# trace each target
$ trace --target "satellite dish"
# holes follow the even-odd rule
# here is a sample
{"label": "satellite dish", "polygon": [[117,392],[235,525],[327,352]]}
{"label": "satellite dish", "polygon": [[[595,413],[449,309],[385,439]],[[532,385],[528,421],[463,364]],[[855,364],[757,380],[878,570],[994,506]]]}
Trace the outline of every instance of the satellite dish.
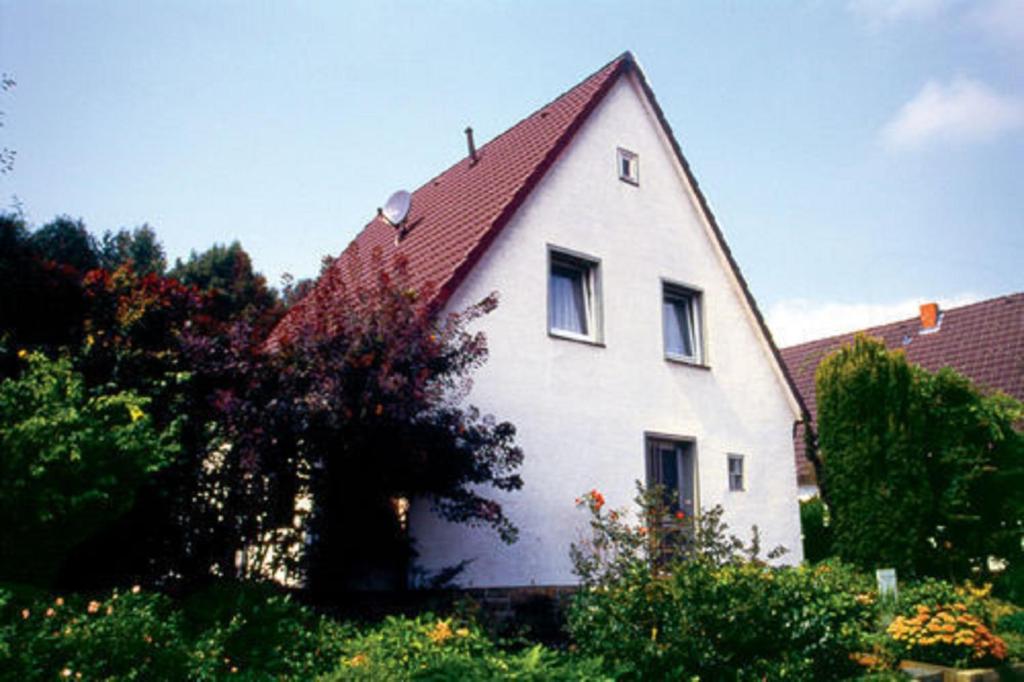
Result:
{"label": "satellite dish", "polygon": [[411,196],[409,192],[404,190],[398,190],[390,196],[382,210],[383,217],[394,226],[400,225],[406,218],[410,209],[411,203]]}

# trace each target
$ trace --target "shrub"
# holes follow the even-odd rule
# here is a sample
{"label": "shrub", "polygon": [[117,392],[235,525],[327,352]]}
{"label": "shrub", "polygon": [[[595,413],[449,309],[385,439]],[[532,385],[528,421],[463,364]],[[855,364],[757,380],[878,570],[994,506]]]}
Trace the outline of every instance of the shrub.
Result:
{"label": "shrub", "polygon": [[187,648],[181,636],[181,620],[168,598],[155,594],[141,592],[135,588],[123,593],[115,591],[105,600],[89,600],[79,597],[44,599],[24,602],[0,591],[3,614],[2,635],[6,641],[0,647],[0,667],[4,672],[4,679],[32,681],[61,679],[120,680],[184,679],[186,675]]}
{"label": "shrub", "polygon": [[345,652],[337,669],[319,679],[324,681],[361,680],[599,680],[608,678],[601,672],[600,662],[575,657],[536,646],[517,653],[502,651],[476,624],[451,618],[442,619],[428,613],[413,618],[389,617],[381,624],[364,631],[345,643]]}
{"label": "shrub", "polygon": [[[823,464],[836,555],[866,569],[892,565],[903,575],[952,576],[959,580],[990,573],[989,557],[997,557],[1008,564],[1007,578],[1024,563],[1022,512],[1024,508],[1024,434],[1015,428],[1024,417],[1024,405],[1002,394],[984,395],[965,378],[946,368],[933,374],[908,363],[902,351],[888,351],[882,342],[858,336],[852,344],[833,353],[819,365],[816,375],[820,456]],[[1013,592],[1012,579],[1003,589]]]}
{"label": "shrub", "polygon": [[997,629],[1001,632],[1016,633],[1014,634],[1024,635],[1024,610],[1020,610],[1006,615],[999,619],[997,623]]}
{"label": "shrub", "polygon": [[159,432],[148,413],[149,400],[130,391],[89,393],[80,374],[73,370],[69,359],[50,360],[41,353],[20,352],[28,367],[21,377],[0,382],[0,573],[8,578],[47,584],[69,551],[130,508],[137,490],[151,475],[168,464],[177,450],[173,427]]}
{"label": "shrub", "polygon": [[222,583],[188,599],[183,608],[186,632],[192,644],[189,660],[190,678],[196,680],[215,680],[230,675],[240,674],[258,678],[288,678],[307,679],[332,669],[342,656],[344,639],[353,635],[353,628],[316,614],[270,586]]}
{"label": "shrub", "polygon": [[827,524],[827,510],[820,497],[814,497],[800,502],[801,527],[803,538],[804,555],[806,560],[812,563],[820,561],[832,555],[832,531],[831,526]]}
{"label": "shrub", "polygon": [[[756,534],[748,546],[728,534],[719,509],[705,511],[694,521],[686,519],[663,521],[660,512],[652,513],[648,502],[661,496],[639,495],[641,525],[630,526],[623,511],[605,511],[592,493],[581,500],[591,514],[592,539],[582,547],[573,547],[573,560],[584,585],[569,608],[569,629],[582,653],[601,658],[624,679],[679,679],[690,675],[708,679],[836,679],[860,670],[850,655],[865,648],[864,636],[876,616],[875,597],[868,579],[836,562],[812,568],[772,568],[760,561]],[[662,536],[652,543],[650,525],[657,527]]]}

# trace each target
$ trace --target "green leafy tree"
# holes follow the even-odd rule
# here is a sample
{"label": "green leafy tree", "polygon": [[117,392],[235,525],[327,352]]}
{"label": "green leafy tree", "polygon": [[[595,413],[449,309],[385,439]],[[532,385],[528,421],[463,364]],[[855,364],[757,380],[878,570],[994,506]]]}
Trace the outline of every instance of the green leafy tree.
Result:
{"label": "green leafy tree", "polygon": [[99,246],[101,266],[108,270],[114,270],[123,265],[130,264],[136,273],[141,275],[154,274],[163,275],[167,267],[165,251],[154,230],[147,223],[132,230],[120,229],[116,233],[108,231],[104,234]]}
{"label": "green leafy tree", "polygon": [[984,396],[965,379],[949,369],[933,374],[909,364],[901,351],[888,351],[881,342],[862,337],[823,360],[817,371],[819,446],[827,482],[834,550],[842,558],[866,568],[893,566],[905,573],[942,576],[963,579],[975,572],[988,573],[990,555],[1006,560],[1013,566],[1021,564],[1021,539],[1024,532],[1024,438],[1014,427],[1024,416],[1020,404],[1002,395]]}
{"label": "green leafy tree", "polygon": [[201,290],[214,292],[217,296],[221,317],[225,319],[242,318],[253,321],[268,329],[279,316],[281,311],[276,291],[268,286],[265,278],[253,269],[251,258],[236,240],[229,245],[216,244],[202,253],[192,252],[187,261],[177,260],[169,275]]}
{"label": "green leafy tree", "polygon": [[166,466],[177,452],[173,428],[159,432],[148,415],[149,401],[130,391],[89,392],[68,359],[51,360],[39,353],[19,353],[29,366],[20,378],[0,382],[0,572],[6,578],[38,583],[53,580],[61,562],[74,547],[131,507],[136,491],[148,476]]}
{"label": "green leafy tree", "polygon": [[98,267],[101,263],[96,242],[81,219],[73,219],[66,215],[58,217],[31,234],[30,242],[41,259],[72,268],[81,274]]}

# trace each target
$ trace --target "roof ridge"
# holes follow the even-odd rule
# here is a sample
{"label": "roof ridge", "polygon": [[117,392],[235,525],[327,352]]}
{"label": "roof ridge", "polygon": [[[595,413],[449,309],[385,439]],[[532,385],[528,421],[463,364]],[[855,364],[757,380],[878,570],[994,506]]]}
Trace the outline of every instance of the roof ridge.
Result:
{"label": "roof ridge", "polygon": [[[637,63],[631,52],[627,50],[617,57],[606,63],[543,104],[504,129],[481,145],[477,150],[478,155],[482,156],[485,150],[519,127],[519,126],[546,109],[552,106],[571,93],[585,85],[593,78],[620,60]],[[431,185],[437,180],[466,161],[469,155],[463,155],[446,167],[415,188],[412,193]],[[375,216],[368,221],[367,225],[376,220],[378,216]]]}
{"label": "roof ridge", "polygon": [[[784,347],[779,351],[786,352],[817,344],[840,339],[848,336],[871,332],[875,330],[887,329],[919,320],[919,316],[913,316],[902,319],[834,334],[813,339]],[[1008,300],[1024,296],[1024,292],[1015,292],[960,305],[946,309],[939,309],[943,313],[958,312],[965,309],[996,302],[1004,299]]]}
{"label": "roof ridge", "polygon": [[[348,269],[351,256],[381,248],[387,260],[402,253],[417,260],[409,263],[418,285],[433,284],[435,293],[430,303],[442,305],[461,283],[497,235],[558,157],[614,83],[637,62],[627,50],[512,125],[480,147],[477,161],[471,162],[464,156],[420,185],[412,192],[413,200],[409,216],[410,226],[399,242],[392,238],[393,228],[377,215],[370,219],[345,247],[328,271],[320,276],[312,291],[290,310],[271,333],[267,347],[276,347],[308,313],[331,315],[330,309],[318,310],[313,294],[329,298],[332,293],[320,289],[337,288],[329,281],[331,273],[337,273],[342,280],[363,279]],[[443,239],[447,247],[443,253],[436,250]],[[511,134],[526,135],[525,142]],[[547,111],[553,114],[549,120],[542,114]]]}

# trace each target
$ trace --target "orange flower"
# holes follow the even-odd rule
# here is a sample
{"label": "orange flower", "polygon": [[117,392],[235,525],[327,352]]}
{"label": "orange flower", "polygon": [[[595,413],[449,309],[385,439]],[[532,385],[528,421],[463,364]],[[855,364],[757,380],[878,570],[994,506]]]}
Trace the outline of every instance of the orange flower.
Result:
{"label": "orange flower", "polygon": [[24,608],[21,612],[22,618],[27,620],[30,616],[31,615],[29,610]]}
{"label": "orange flower", "polygon": [[51,617],[55,615],[56,614],[55,610],[51,607],[44,612],[45,617]]}
{"label": "orange flower", "polygon": [[90,614],[94,614],[98,612],[100,608],[100,603],[94,600],[95,601],[90,601],[87,607],[87,612]]}
{"label": "orange flower", "polygon": [[140,585],[133,585],[131,588],[131,593],[134,594],[139,594],[141,590],[141,589]]}
{"label": "orange flower", "polygon": [[57,597],[55,600],[55,605],[59,607],[64,605],[65,601],[62,597]]}

